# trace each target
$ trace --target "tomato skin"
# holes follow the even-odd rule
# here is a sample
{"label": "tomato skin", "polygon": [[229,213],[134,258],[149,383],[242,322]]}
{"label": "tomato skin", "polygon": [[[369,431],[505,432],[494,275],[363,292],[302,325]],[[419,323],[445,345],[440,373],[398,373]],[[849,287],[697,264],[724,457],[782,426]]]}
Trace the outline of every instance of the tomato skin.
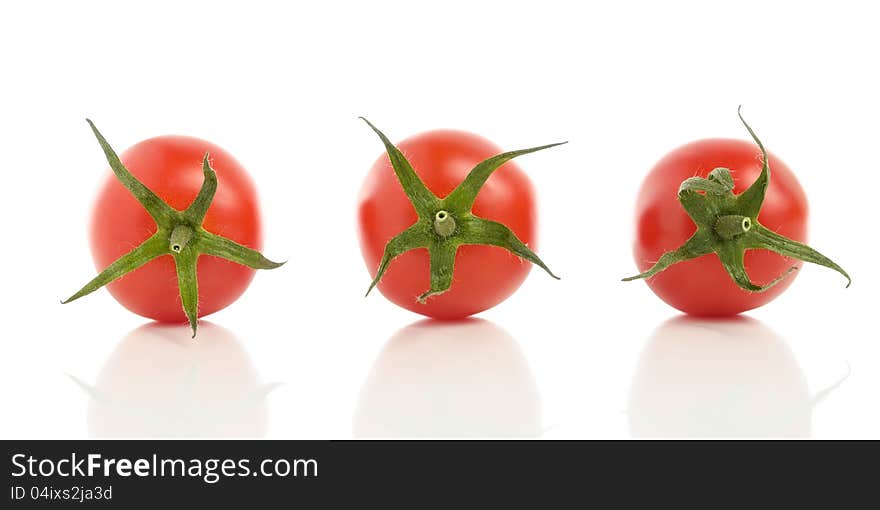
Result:
{"label": "tomato skin", "polygon": [[[202,159],[207,151],[218,179],[217,191],[202,226],[205,230],[228,238],[258,251],[262,245],[261,223],[255,187],[245,169],[225,150],[205,140],[182,136],[160,136],[137,143],[120,155],[120,159],[133,175],[173,208],[183,211],[194,200],[203,182]],[[90,233],[91,248],[96,268],[100,271],[155,233],[157,226],[147,212],[110,172],[98,194],[92,214]],[[152,261],[108,285],[108,290],[119,303],[136,314],[162,322],[182,323],[188,321],[181,306],[174,261],[169,254]],[[203,255],[198,260],[199,317],[208,315],[224,308],[233,302],[245,291],[253,277],[254,270],[220,258]]]}
{"label": "tomato skin", "polygon": [[[658,162],[645,178],[638,196],[636,208],[636,235],[634,255],[639,271],[646,271],[663,253],[679,248],[697,229],[677,199],[678,188],[683,180],[694,176],[707,177],[709,172],[718,166],[730,169],[735,182],[734,193],[739,194],[756,180],[762,168],[761,152],[753,142],[733,139],[706,139],[693,142],[675,149]],[[646,281],[650,288],[666,303],[686,313],[699,316],[730,316],[761,306],[779,296],[793,281],[798,272],[794,272],[769,290],[758,293],[748,292],[738,287],[726,272],[715,253],[675,264]],[[782,235],[800,242],[806,243],[808,207],[805,193],[788,166],[769,152],[770,183],[758,220],[764,226]],[[763,249],[746,251],[745,267],[752,280],[759,285],[768,283],[792,266],[800,267],[803,263]]]}
{"label": "tomato skin", "polygon": [[[426,316],[441,319],[457,319],[475,314],[495,306],[511,295],[523,283],[531,268],[531,263],[522,260],[505,249],[492,246],[468,245],[459,247],[455,265],[454,280],[449,291],[429,298],[425,304],[417,303],[416,298],[430,288],[429,257],[426,249],[411,250],[393,260],[377,287],[384,296],[401,307]],[[468,132],[449,130],[435,130],[416,135],[397,144],[425,185],[438,197],[445,197],[463,180],[476,164],[503,151],[488,140]],[[371,276],[375,275],[387,242],[416,222],[417,214],[398,181],[387,155],[382,155],[374,164],[368,173],[361,189],[358,211],[359,234],[362,254]],[[477,216],[502,223],[511,229],[521,241],[535,250],[537,238],[536,201],[532,184],[527,175],[511,160],[495,171],[477,195],[472,211]]]}

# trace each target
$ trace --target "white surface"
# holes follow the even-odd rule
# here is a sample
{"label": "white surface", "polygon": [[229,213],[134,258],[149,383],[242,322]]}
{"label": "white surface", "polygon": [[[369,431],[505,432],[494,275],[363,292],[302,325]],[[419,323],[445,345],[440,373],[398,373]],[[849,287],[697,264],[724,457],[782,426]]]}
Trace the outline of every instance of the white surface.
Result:
{"label": "white surface", "polygon": [[[58,2],[53,4],[7,3],[0,7],[3,198],[2,296],[5,328],[0,345],[1,437],[75,438],[98,434],[185,435],[246,433],[278,438],[344,438],[383,422],[400,434],[538,434],[551,438],[623,438],[643,430],[656,434],[810,435],[827,438],[880,438],[880,345],[877,333],[877,145],[880,140],[876,16],[865,3],[837,2],[833,8],[767,2],[683,3],[401,3],[300,4],[295,8],[255,2],[233,7],[191,2]],[[355,237],[354,207],[361,180],[382,146],[357,116],[366,115],[395,141],[429,128],[452,127],[482,133],[507,150],[569,139],[570,145],[519,159],[537,187],[542,228],[539,254],[562,278],[561,282],[535,270],[515,296],[464,328],[405,329],[420,317],[397,308],[378,294],[362,298],[369,281]],[[227,148],[251,171],[262,197],[267,256],[291,261],[279,271],[260,273],[243,299],[207,320],[223,328],[214,336],[205,328],[194,345],[181,327],[170,341],[134,331],[146,321],[125,311],[104,290],[66,307],[58,302],[94,275],[85,231],[92,198],[107,165],[83,118],[90,116],[118,151],[155,134],[178,133],[204,137]],[[755,323],[660,326],[676,315],[642,283],[620,283],[635,268],[630,254],[633,200],[641,178],[658,158],[681,143],[708,136],[746,137],[734,113],[739,103],[766,145],[795,170],[811,202],[811,243],[843,265],[855,279],[851,289],[831,270],[807,266],[792,287],[775,302],[750,314]],[[153,424],[138,430],[100,410],[68,374]],[[240,398],[274,381],[282,384],[228,419],[197,408]],[[812,408],[808,400],[846,375],[852,375]],[[101,385],[128,372],[127,384]]]}

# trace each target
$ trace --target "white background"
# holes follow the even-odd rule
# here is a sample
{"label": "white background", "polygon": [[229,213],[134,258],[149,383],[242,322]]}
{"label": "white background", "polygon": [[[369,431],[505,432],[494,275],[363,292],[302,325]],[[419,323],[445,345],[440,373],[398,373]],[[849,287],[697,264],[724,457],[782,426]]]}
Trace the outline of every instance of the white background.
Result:
{"label": "white background", "polygon": [[[344,438],[356,435],[537,435],[550,438],[622,438],[641,435],[880,437],[880,346],[877,333],[877,148],[880,144],[876,15],[863,3],[836,2],[832,8],[777,2],[502,2],[239,3],[152,2],[17,2],[0,8],[3,263],[0,437],[75,438],[99,435],[264,435],[277,438]],[[406,328],[420,319],[375,294],[362,298],[369,281],[357,244],[354,211],[361,179],[383,148],[357,116],[366,115],[395,141],[438,126],[474,130],[508,150],[568,139],[569,145],[519,159],[535,183],[540,201],[541,257],[564,279],[555,282],[537,269],[513,297],[466,326]],[[103,291],[67,306],[58,303],[94,275],[86,234],[91,202],[107,163],[83,119],[89,116],[119,152],[140,140],[168,132],[202,137],[224,146],[252,172],[264,207],[266,256],[290,261],[282,270],[259,273],[247,293],[190,341],[185,328],[135,330],[146,321],[129,313]],[[811,201],[810,242],[850,271],[852,288],[831,270],[809,266],[777,301],[748,314],[754,321],[723,323],[664,322],[678,315],[641,284],[618,281],[635,270],[631,255],[633,201],[641,179],[658,158],[683,142],[714,136],[746,138],[735,114],[739,103],[766,145],[795,170]],[[822,398],[815,398],[852,370],[849,378]]]}

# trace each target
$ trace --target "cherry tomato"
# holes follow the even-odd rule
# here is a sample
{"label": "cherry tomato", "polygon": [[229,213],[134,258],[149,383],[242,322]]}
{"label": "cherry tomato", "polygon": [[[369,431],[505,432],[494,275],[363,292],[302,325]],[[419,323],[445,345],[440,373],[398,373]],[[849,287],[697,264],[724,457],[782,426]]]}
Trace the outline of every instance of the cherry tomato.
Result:
{"label": "cherry tomato", "polygon": [[[245,169],[226,151],[214,144],[197,138],[181,136],[159,136],[138,143],[121,154],[120,160],[133,175],[174,209],[183,211],[194,201],[203,183],[202,157],[208,153],[218,181],[216,193],[202,224],[204,229],[255,250],[261,248],[261,221],[255,188]],[[157,232],[157,223],[111,172],[107,177],[98,194],[92,214],[90,236],[92,253],[96,268],[100,271]],[[170,256],[161,256],[106,286],[117,301],[135,314],[165,322],[187,322],[187,317],[182,307],[174,259]],[[198,258],[198,317],[205,316],[224,308],[236,300],[247,288],[254,275],[254,269],[220,258],[204,255]]]}
{"label": "cherry tomato", "polygon": [[[634,254],[639,270],[645,272],[664,254],[682,246],[694,233],[697,227],[679,202],[677,195],[681,183],[691,177],[707,177],[713,169],[720,167],[729,169],[735,184],[734,193],[739,194],[755,182],[761,172],[763,161],[759,147],[751,141],[731,139],[706,139],[687,144],[674,150],[659,161],[645,178],[638,196],[636,208],[636,235]],[[764,305],[778,296],[791,284],[798,271],[792,273],[772,287],[762,292],[749,292],[737,286],[720,262],[715,253],[676,263],[646,280],[650,288],[667,303],[684,312],[700,316],[721,316],[732,315]],[[788,166],[772,154],[767,154],[771,176],[765,199],[758,218],[761,224],[781,235],[800,242],[806,242],[808,208],[805,193]],[[759,285],[767,284],[794,266],[801,267],[801,262],[764,249],[745,251],[744,265],[751,279]]]}
{"label": "cherry tomato", "polygon": [[[428,249],[410,250],[395,258],[378,284],[378,288],[383,295],[401,307],[433,318],[450,319],[465,317],[493,307],[507,298],[521,285],[531,269],[531,264],[503,248],[483,245],[463,245],[458,248],[452,284],[449,290],[420,303],[416,299],[431,287]],[[445,197],[458,186],[478,163],[502,152],[497,146],[482,137],[462,131],[436,130],[410,137],[397,145],[427,188],[439,198]],[[362,187],[358,210],[359,235],[363,257],[371,275],[375,277],[387,243],[418,220],[417,212],[398,181],[387,154],[374,163]],[[528,177],[513,161],[507,161],[492,174],[478,193],[472,211],[474,215],[506,225],[525,245],[534,250],[537,242],[535,193]]]}

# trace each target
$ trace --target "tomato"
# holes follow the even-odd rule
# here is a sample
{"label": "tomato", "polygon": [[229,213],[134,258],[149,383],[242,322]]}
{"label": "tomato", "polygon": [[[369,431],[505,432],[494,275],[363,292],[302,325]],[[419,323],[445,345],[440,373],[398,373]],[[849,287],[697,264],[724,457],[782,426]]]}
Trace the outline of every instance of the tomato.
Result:
{"label": "tomato", "polygon": [[[260,249],[262,241],[260,212],[254,185],[246,171],[227,151],[205,140],[183,136],[160,136],[139,142],[121,154],[120,159],[133,175],[173,208],[183,211],[195,198],[203,182],[202,159],[207,151],[217,175],[218,185],[215,197],[204,219],[203,228],[256,250]],[[158,227],[149,214],[119,181],[110,173],[99,191],[91,217],[90,240],[96,269],[101,270],[155,233]],[[161,256],[108,285],[108,290],[119,303],[136,314],[163,322],[186,322],[187,318],[181,306],[174,261],[171,256]],[[201,256],[198,261],[199,317],[209,315],[230,305],[246,290],[254,275],[253,269],[214,256]]]}
{"label": "tomato", "polygon": [[[733,139],[707,139],[690,143],[673,150],[658,162],[643,181],[637,200],[636,213],[637,230],[634,252],[639,271],[647,271],[663,254],[680,246],[695,232],[696,226],[676,198],[680,183],[692,176],[707,177],[709,172],[718,166],[730,169],[735,183],[734,193],[740,193],[758,178],[762,167],[761,151],[751,142]],[[749,292],[738,287],[725,270],[714,253],[679,263],[646,280],[650,288],[665,302],[686,313],[705,316],[732,315],[764,305],[778,296],[793,282],[796,272],[764,292]],[[771,153],[768,160],[772,175],[764,204],[759,215],[761,223],[794,240],[806,242],[808,209],[806,195],[789,167]],[[792,266],[802,264],[768,250],[752,250],[745,253],[745,266],[754,281],[763,284],[771,281]]]}
{"label": "tomato", "polygon": [[92,122],[87,120],[113,172],[98,194],[91,221],[91,241],[93,256],[100,273],[62,304],[72,302],[105,286],[121,304],[135,313],[164,322],[189,322],[195,338],[199,318],[226,307],[241,295],[253,277],[252,269],[272,269],[284,265],[267,259],[255,249],[261,243],[260,220],[254,187],[244,169],[223,149],[203,140],[180,136],[163,136],[147,140],[132,147],[120,158]]}
{"label": "tomato", "polygon": [[[385,297],[403,308],[431,317],[442,319],[462,318],[493,307],[507,298],[523,283],[531,268],[523,259],[502,247],[479,244],[466,244],[458,247],[451,284],[448,290],[419,303],[419,296],[432,287],[429,250],[424,248],[413,249],[395,257],[378,283],[378,288]],[[386,247],[390,240],[420,220],[416,209],[401,184],[387,155],[383,155],[373,164],[362,186],[358,208],[358,221],[361,251],[371,275],[375,278]],[[429,191],[439,198],[447,197],[469,174],[477,164],[501,152],[499,148],[484,138],[467,132],[450,130],[434,130],[410,137],[399,143],[398,147]],[[514,162],[508,161],[499,167],[479,190],[472,208],[472,215],[506,225],[522,243],[534,250],[537,244],[536,207],[535,193],[529,178]]]}
{"label": "tomato", "polygon": [[740,119],[755,143],[730,139],[710,139],[697,141],[678,148],[659,161],[643,181],[636,205],[636,233],[634,256],[641,274],[624,280],[645,279],[649,286],[663,301],[684,312],[700,316],[729,316],[758,307],[774,299],[790,285],[803,260],[833,269],[851,281],[849,275],[833,261],[805,244],[807,229],[807,202],[805,194],[791,170],[778,158],[768,153],[740,114]]}

